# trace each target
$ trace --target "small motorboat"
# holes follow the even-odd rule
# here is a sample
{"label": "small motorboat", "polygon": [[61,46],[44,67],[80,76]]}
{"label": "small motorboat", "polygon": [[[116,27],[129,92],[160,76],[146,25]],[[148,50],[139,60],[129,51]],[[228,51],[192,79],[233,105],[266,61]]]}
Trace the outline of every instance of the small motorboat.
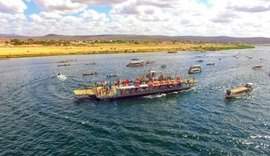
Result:
{"label": "small motorboat", "polygon": [[133,61],[126,65],[128,67],[143,67],[144,66],[144,62],[141,60],[139,61]]}
{"label": "small motorboat", "polygon": [[261,69],[263,66],[261,65],[255,65],[257,66],[252,67],[252,69],[257,70]]}
{"label": "small motorboat", "polygon": [[175,53],[179,53],[176,51],[168,51],[167,53],[171,54]]}
{"label": "small motorboat", "polygon": [[240,95],[245,95],[253,90],[252,86],[254,85],[252,83],[248,83],[244,85],[243,85],[230,89],[227,90],[225,94],[225,98],[228,99],[236,98],[242,96]]}
{"label": "small motorboat", "polygon": [[62,81],[65,81],[67,78],[64,74],[58,73],[57,78]]}
{"label": "small motorboat", "polygon": [[120,75],[116,74],[110,74],[105,77],[109,78],[118,77]]}
{"label": "small motorboat", "polygon": [[160,66],[162,67],[161,68],[163,69],[167,67],[168,66],[164,64]]}
{"label": "small motorboat", "polygon": [[250,56],[247,56],[248,59],[252,59],[254,57]]}
{"label": "small motorboat", "polygon": [[147,64],[151,64],[155,63],[155,60],[148,60],[144,63]]}
{"label": "small motorboat", "polygon": [[193,65],[195,66],[191,66],[189,69],[188,74],[192,74],[199,73],[202,71],[201,68],[201,66],[199,65]]}
{"label": "small motorboat", "polygon": [[209,65],[215,65],[215,63],[213,62],[209,62],[205,65],[211,66]]}
{"label": "small motorboat", "polygon": [[96,65],[96,62],[93,62],[85,64],[86,65]]}
{"label": "small motorboat", "polygon": [[97,75],[97,72],[93,72],[89,73],[83,73],[82,76],[90,76]]}
{"label": "small motorboat", "polygon": [[56,62],[57,63],[61,63],[59,64],[63,63],[67,63],[77,61],[76,59],[72,60],[64,60]]}
{"label": "small motorboat", "polygon": [[69,66],[71,65],[69,64],[61,64],[57,65],[58,67]]}
{"label": "small motorboat", "polygon": [[141,59],[138,57],[134,57],[136,58],[132,58],[129,60],[134,61],[139,61]]}
{"label": "small motorboat", "polygon": [[201,63],[205,61],[203,60],[197,60],[196,62],[197,62]]}

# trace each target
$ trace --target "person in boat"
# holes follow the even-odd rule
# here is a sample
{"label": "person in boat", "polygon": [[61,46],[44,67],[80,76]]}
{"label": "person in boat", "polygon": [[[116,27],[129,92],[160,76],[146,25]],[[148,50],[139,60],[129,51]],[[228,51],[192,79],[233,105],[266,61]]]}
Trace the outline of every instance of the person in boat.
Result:
{"label": "person in boat", "polygon": [[227,96],[231,95],[231,90],[227,90],[226,93],[226,95],[229,95]]}

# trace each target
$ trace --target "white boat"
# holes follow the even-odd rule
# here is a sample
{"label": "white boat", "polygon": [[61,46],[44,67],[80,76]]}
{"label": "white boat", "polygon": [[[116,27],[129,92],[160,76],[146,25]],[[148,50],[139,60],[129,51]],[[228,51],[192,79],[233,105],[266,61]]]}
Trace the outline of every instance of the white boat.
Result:
{"label": "white boat", "polygon": [[195,66],[191,66],[188,72],[188,74],[192,74],[199,73],[202,71],[201,68],[201,66],[199,65],[193,65]]}
{"label": "white boat", "polygon": [[140,67],[144,66],[144,63],[141,59],[140,61],[133,61],[126,65],[128,67]]}
{"label": "white boat", "polygon": [[67,78],[65,75],[58,73],[57,78],[62,81],[66,80]]}
{"label": "white boat", "polygon": [[205,65],[215,65],[215,62],[209,62]]}

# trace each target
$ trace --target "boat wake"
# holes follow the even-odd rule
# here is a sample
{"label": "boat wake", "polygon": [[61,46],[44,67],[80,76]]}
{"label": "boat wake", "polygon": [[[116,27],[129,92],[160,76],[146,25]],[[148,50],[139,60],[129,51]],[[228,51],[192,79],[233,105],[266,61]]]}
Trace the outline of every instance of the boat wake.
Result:
{"label": "boat wake", "polygon": [[156,98],[161,98],[167,96],[167,94],[163,93],[164,94],[159,94],[153,95],[143,96],[143,98],[151,99]]}

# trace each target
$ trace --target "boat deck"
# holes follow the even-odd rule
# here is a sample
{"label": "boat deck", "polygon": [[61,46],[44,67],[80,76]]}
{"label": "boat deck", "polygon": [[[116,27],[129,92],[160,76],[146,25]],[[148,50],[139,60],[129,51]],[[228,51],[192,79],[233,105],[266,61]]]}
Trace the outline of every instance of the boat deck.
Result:
{"label": "boat deck", "polygon": [[83,90],[74,90],[74,94],[77,95],[82,95],[95,96],[94,92],[92,92],[94,91],[90,89],[87,89]]}
{"label": "boat deck", "polygon": [[243,92],[249,90],[249,88],[242,86],[241,86],[231,89],[231,92],[234,93],[238,93]]}

